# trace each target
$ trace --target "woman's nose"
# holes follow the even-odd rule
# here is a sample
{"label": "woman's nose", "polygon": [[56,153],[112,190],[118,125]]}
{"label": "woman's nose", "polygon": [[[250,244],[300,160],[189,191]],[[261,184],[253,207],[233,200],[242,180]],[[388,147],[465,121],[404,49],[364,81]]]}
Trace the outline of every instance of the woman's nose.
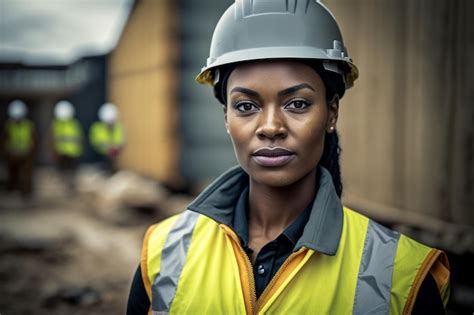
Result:
{"label": "woman's nose", "polygon": [[269,107],[271,108],[265,108],[261,113],[259,121],[259,125],[257,129],[256,133],[259,138],[267,138],[271,139],[278,138],[285,138],[288,134],[285,120],[284,115],[279,108]]}

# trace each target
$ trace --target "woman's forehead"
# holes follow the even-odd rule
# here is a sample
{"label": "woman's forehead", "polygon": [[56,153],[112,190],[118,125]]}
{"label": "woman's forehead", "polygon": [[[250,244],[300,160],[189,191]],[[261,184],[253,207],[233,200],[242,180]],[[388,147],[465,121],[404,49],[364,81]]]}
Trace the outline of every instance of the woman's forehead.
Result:
{"label": "woman's forehead", "polygon": [[321,79],[317,72],[312,67],[301,61],[293,60],[278,59],[276,60],[263,60],[247,62],[241,64],[235,67],[229,77],[228,85],[240,84],[242,83],[251,84],[252,82],[259,81],[263,79],[269,84],[273,82],[280,81],[284,84],[287,80],[288,83],[295,82],[311,81],[318,85],[323,84]]}

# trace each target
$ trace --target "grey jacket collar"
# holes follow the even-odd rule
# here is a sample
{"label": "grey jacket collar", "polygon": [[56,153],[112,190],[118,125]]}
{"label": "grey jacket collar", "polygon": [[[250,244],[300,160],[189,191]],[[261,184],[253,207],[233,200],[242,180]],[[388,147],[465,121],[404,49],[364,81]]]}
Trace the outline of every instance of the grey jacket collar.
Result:
{"label": "grey jacket collar", "polygon": [[[335,255],[337,250],[342,231],[343,219],[343,212],[341,202],[335,191],[330,173],[326,169],[321,167],[321,174],[318,192],[314,201],[310,217],[305,227],[302,235],[295,247],[296,250],[304,246],[317,252],[329,255]],[[239,166],[235,166],[223,174],[207,187],[188,207],[189,210],[194,211],[207,216],[220,223],[230,226],[232,223],[234,208],[241,193],[248,185],[248,176]]]}

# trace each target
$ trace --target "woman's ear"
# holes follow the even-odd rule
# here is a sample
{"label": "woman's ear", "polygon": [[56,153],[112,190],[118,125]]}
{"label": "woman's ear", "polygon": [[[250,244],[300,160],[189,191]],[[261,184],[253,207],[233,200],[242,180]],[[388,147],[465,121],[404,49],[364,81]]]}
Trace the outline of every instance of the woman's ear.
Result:
{"label": "woman's ear", "polygon": [[330,133],[334,132],[337,122],[338,118],[339,104],[339,97],[336,93],[331,100],[328,105],[328,113],[329,111],[327,126],[327,132]]}
{"label": "woman's ear", "polygon": [[225,124],[226,132],[229,134],[230,133],[229,130],[227,118],[227,106],[224,105],[223,107],[224,115]]}

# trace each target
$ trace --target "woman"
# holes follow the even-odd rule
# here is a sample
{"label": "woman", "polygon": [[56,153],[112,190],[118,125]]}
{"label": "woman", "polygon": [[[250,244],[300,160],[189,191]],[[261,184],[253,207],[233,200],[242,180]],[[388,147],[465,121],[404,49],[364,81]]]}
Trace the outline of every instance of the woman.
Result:
{"label": "woman", "polygon": [[200,83],[212,83],[217,98],[224,106],[225,123],[240,165],[223,174],[193,201],[185,212],[151,227],[145,237],[141,264],[136,274],[129,299],[128,314],[145,314],[150,310],[154,314],[253,314],[257,313],[296,314],[398,314],[443,313],[448,294],[449,265],[443,252],[424,246],[377,223],[341,205],[342,187],[339,166],[339,148],[336,128],[340,98],[357,77],[357,69],[348,56],[339,29],[332,15],[321,3],[313,1],[237,0],[224,14],[215,29],[208,64],[197,78]]}

